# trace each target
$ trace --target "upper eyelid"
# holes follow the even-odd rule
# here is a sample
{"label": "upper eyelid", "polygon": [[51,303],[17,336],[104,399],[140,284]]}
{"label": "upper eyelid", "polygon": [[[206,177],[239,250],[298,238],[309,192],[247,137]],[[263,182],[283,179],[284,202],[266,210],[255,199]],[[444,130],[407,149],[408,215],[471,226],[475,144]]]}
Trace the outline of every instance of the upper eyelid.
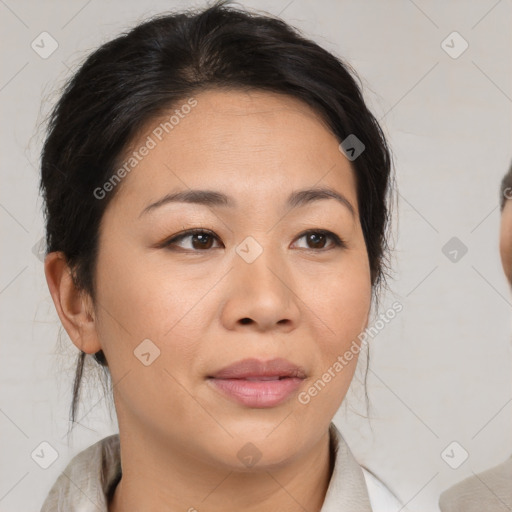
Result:
{"label": "upper eyelid", "polygon": [[206,234],[214,237],[218,239],[219,239],[219,236],[212,231],[208,230],[209,229],[195,228],[197,229],[193,229],[187,230],[168,239],[166,243],[173,241],[180,240],[180,239],[199,234]]}

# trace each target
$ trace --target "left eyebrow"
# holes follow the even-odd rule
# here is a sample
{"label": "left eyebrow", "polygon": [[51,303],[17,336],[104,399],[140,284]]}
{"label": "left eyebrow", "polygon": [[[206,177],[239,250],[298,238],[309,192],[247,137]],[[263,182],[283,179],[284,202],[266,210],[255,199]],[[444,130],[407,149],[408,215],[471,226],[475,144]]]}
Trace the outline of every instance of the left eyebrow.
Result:
{"label": "left eyebrow", "polygon": [[[233,208],[237,206],[237,201],[233,198],[221,192],[209,190],[190,189],[190,190],[174,192],[166,195],[157,201],[145,207],[139,215],[139,217],[166,204],[176,202],[181,202],[193,204],[198,204],[211,207],[226,207]],[[285,204],[291,209],[299,208],[316,201],[330,199],[335,200],[349,210],[352,216],[355,217],[355,209],[347,198],[333,189],[328,187],[317,187],[315,188],[305,189],[294,191],[290,194]]]}

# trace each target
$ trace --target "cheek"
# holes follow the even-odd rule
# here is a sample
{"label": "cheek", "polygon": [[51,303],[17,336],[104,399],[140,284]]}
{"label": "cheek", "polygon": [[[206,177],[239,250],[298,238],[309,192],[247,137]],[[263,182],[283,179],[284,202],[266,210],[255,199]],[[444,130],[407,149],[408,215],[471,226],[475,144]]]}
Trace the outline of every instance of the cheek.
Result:
{"label": "cheek", "polygon": [[[117,405],[122,404],[117,414],[125,414],[127,410],[148,422],[157,415],[167,417],[161,411],[165,408],[183,419],[197,410],[190,406],[190,398],[181,384],[186,384],[188,373],[199,356],[200,350],[198,340],[202,339],[197,329],[197,315],[201,313],[201,304],[197,305],[205,290],[198,285],[185,286],[186,277],[175,274],[169,277],[169,272],[148,263],[150,259],[135,251],[123,251],[125,257],[119,258],[115,247],[105,246],[102,258],[98,260],[97,275],[100,285],[98,289],[99,321],[97,331],[108,361],[113,383],[120,383],[116,388]],[[143,355],[149,353],[147,359],[145,364]],[[148,395],[154,398],[148,402]],[[164,421],[164,425],[169,425],[169,421]]]}
{"label": "cheek", "polygon": [[328,382],[328,389],[325,398],[333,404],[335,410],[341,402],[352,379],[356,366],[361,345],[360,336],[367,327],[371,301],[371,284],[369,267],[366,263],[365,256],[361,254],[360,258],[355,258],[337,274],[324,279],[324,294],[316,293],[316,304],[322,332],[317,334],[316,338],[320,356],[320,365],[316,372],[317,376]]}
{"label": "cheek", "polygon": [[[172,339],[173,358],[189,358],[194,349],[193,342],[194,334],[187,322],[190,311],[204,293],[204,280],[202,285],[193,283],[179,273],[160,268],[141,252],[134,248],[125,248],[121,251],[121,246],[109,242],[103,246],[101,256],[98,260],[97,272],[99,315],[98,333],[105,348],[107,357],[109,352],[118,360],[123,360],[123,368],[136,362],[133,352],[144,339],[152,340],[165,357]],[[180,344],[188,346],[181,350]],[[160,363],[165,359],[161,358]]]}
{"label": "cheek", "polygon": [[164,249],[149,248],[149,241],[142,241],[128,232],[126,226],[121,226],[117,229],[112,224],[107,229],[118,236],[104,237],[98,261],[98,281],[103,292],[103,300],[110,305],[127,324],[133,326],[133,330],[140,335],[147,336],[151,335],[160,338],[174,326],[186,313],[195,297],[199,298],[204,291],[204,280],[207,276],[205,272],[198,271],[201,266],[191,265],[190,271],[174,261],[172,256],[167,257]]}
{"label": "cheek", "polygon": [[318,315],[320,323],[324,325],[327,334],[317,339],[326,341],[326,352],[331,353],[333,349],[341,349],[362,331],[366,328],[371,302],[371,282],[369,266],[367,262],[366,253],[362,252],[350,255],[343,264],[329,272],[322,275],[317,275],[310,295],[312,308]]}
{"label": "cheek", "polygon": [[501,214],[500,229],[500,254],[503,268],[509,281],[511,281],[512,275],[512,200],[507,200]]}
{"label": "cheek", "polygon": [[[330,336],[325,337],[322,343],[322,360],[324,372],[331,368],[338,376],[336,380],[340,388],[348,387],[356,366],[361,345],[361,335],[367,326],[371,299],[371,289],[365,287],[363,283],[353,283],[343,282],[343,293],[337,292],[337,307],[331,308],[330,323],[331,329]],[[341,357],[344,370],[332,367]]]}
{"label": "cheek", "polygon": [[512,226],[508,226],[503,223],[501,227],[500,240],[500,253],[502,265],[505,273],[509,281],[511,281],[512,273],[512,234],[511,232]]}

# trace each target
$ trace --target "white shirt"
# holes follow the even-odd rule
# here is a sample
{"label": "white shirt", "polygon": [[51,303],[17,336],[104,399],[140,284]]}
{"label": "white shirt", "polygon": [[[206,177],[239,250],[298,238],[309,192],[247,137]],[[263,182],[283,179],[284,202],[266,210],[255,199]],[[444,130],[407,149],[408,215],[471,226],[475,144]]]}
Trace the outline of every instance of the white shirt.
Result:
{"label": "white shirt", "polygon": [[407,510],[393,493],[375,476],[364,468],[361,468],[363,471],[371,505],[373,512],[408,512]]}

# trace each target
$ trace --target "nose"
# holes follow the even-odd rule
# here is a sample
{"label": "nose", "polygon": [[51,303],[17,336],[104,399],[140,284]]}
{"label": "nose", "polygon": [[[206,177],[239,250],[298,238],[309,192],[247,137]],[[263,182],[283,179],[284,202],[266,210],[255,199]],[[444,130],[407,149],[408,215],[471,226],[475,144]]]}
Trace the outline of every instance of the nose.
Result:
{"label": "nose", "polygon": [[271,250],[264,250],[253,260],[238,255],[234,258],[233,267],[229,274],[230,284],[228,288],[228,297],[223,309],[223,321],[228,329],[237,329],[241,327],[245,329],[249,326],[258,331],[265,331],[277,329],[281,332],[288,332],[296,328],[300,320],[300,305],[301,301],[294,289],[295,285],[293,272],[277,254],[271,254]]}

